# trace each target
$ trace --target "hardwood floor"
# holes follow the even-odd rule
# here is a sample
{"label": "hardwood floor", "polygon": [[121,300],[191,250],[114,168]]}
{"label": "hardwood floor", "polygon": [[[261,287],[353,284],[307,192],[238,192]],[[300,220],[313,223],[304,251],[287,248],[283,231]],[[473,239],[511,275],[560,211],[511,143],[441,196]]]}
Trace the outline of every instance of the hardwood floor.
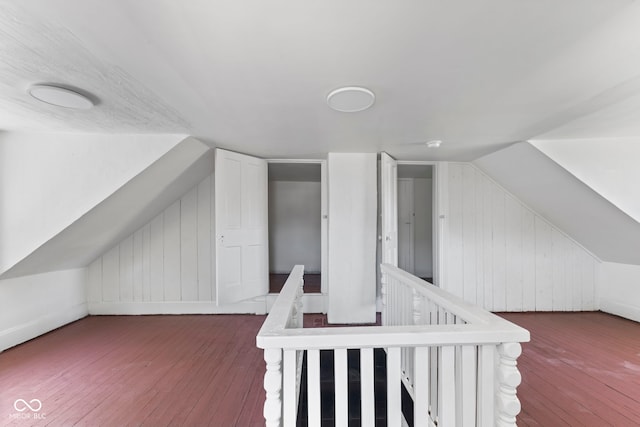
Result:
{"label": "hardwood floor", "polygon": [[640,426],[640,324],[614,316],[597,312],[581,313],[518,313],[500,314],[505,318],[531,331],[531,342],[523,345],[523,353],[517,361],[524,380],[517,390],[523,409],[518,418],[518,426]]}
{"label": "hardwood floor", "polygon": [[[262,426],[264,364],[262,352],[255,347],[255,336],[265,317],[249,315],[185,316],[110,316],[88,317],[0,354],[0,425],[96,425],[113,426],[136,425],[162,426],[169,425],[202,426]],[[524,379],[518,391],[523,410],[518,418],[518,426],[640,426],[640,324],[601,313],[510,313],[501,315],[531,331],[532,342],[524,345],[519,364]],[[19,412],[13,406],[16,399],[38,399],[43,403],[37,419],[31,411]],[[313,315],[304,321],[309,326],[323,326],[321,316]]]}
{"label": "hardwood floor", "polygon": [[[304,278],[303,293],[321,293],[321,274],[304,273]],[[269,293],[279,293],[284,285],[289,275],[290,274],[280,274],[270,273],[269,278]]]}
{"label": "hardwood floor", "polygon": [[[265,370],[262,351],[255,347],[255,337],[266,316],[242,315],[186,316],[106,316],[86,318],[0,354],[0,425],[94,425],[113,426],[136,425],[162,426],[166,425],[211,426],[264,426],[262,414],[264,400],[263,379]],[[16,399],[40,399],[43,408],[37,413],[15,411],[13,406]]]}

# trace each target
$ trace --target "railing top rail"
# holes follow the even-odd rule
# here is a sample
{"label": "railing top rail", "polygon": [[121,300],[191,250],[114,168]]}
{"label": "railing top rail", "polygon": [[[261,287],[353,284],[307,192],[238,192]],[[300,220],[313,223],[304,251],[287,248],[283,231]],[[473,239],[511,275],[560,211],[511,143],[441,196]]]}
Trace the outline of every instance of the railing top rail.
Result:
{"label": "railing top rail", "polygon": [[362,348],[373,348],[394,346],[401,347],[498,344],[504,342],[525,342],[529,340],[529,333],[524,329],[508,323],[500,325],[479,325],[469,324],[447,325],[378,326],[372,326],[284,329],[268,334],[259,334],[257,338],[257,347],[262,348],[307,349]]}
{"label": "railing top rail", "polygon": [[275,302],[270,311],[258,334],[258,337],[265,335],[272,335],[280,332],[285,329],[292,309],[295,304],[301,281],[303,280],[304,270],[304,265],[296,265],[292,270]]}
{"label": "railing top rail", "polygon": [[528,331],[491,313],[470,304],[393,266],[383,264],[381,269],[384,273],[401,280],[447,310],[465,319],[469,324],[398,326],[371,326],[316,328],[287,328],[287,322],[294,306],[304,272],[304,266],[295,266],[291,273],[257,336],[256,340],[258,348],[309,349],[354,348],[397,346],[477,345],[507,342],[524,342],[530,340]]}

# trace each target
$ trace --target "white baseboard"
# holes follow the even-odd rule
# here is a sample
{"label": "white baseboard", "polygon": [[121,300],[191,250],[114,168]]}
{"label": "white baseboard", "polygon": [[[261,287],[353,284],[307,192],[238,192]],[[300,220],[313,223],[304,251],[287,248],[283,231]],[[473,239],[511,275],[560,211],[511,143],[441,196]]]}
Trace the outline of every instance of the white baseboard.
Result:
{"label": "white baseboard", "polygon": [[631,305],[624,303],[616,301],[611,300],[606,298],[600,298],[600,310],[607,313],[617,315],[640,323],[640,307]]}
{"label": "white baseboard", "polygon": [[0,331],[0,352],[30,340],[88,315],[88,306],[84,303],[72,307],[68,307],[62,310],[40,316],[28,322]]}
{"label": "white baseboard", "polygon": [[179,302],[89,302],[88,307],[90,315],[159,315],[166,314],[170,315],[187,314],[266,314],[266,308],[264,298],[250,301],[246,301],[234,304],[219,306],[214,302],[209,301]]}

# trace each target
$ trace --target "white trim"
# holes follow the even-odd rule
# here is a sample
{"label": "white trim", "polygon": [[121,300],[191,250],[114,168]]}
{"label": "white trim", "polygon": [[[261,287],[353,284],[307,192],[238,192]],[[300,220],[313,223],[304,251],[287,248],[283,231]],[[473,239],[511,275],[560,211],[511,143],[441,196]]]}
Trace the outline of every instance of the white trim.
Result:
{"label": "white trim", "polygon": [[611,300],[607,298],[600,298],[600,310],[604,312],[622,317],[638,322],[640,322],[640,308],[632,305],[616,301]]}
{"label": "white trim", "polygon": [[0,352],[49,332],[70,323],[85,317],[89,314],[86,303],[82,303],[75,306],[65,308],[56,312],[46,314],[27,322],[2,331],[0,331]]}
{"label": "white trim", "polygon": [[199,302],[93,302],[89,303],[89,314],[94,315],[157,315],[168,314],[172,315],[177,314],[266,314],[265,300],[255,300],[217,306],[215,301]]}
{"label": "white trim", "polygon": [[[270,163],[279,164],[319,164],[321,168],[321,177],[320,181],[321,187],[321,270],[321,290],[322,294],[328,294],[328,279],[329,275],[328,266],[328,191],[327,168],[327,159],[281,159],[265,159],[269,165]],[[318,311],[326,314],[326,305],[324,303],[322,311]]]}

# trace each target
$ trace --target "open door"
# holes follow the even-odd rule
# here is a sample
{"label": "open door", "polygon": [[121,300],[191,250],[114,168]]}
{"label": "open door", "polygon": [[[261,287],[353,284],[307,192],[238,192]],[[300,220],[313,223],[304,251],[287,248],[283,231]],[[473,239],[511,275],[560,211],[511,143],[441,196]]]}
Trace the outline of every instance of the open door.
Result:
{"label": "open door", "polygon": [[382,251],[381,262],[397,266],[398,264],[398,238],[397,193],[398,189],[397,176],[397,161],[386,153],[382,152],[381,155],[381,212],[382,240],[381,249]]}
{"label": "open door", "polygon": [[216,148],[215,163],[215,225],[216,247],[216,284],[218,305],[233,303],[268,293],[268,222],[267,197],[268,188],[267,173],[267,162],[261,159]]}

